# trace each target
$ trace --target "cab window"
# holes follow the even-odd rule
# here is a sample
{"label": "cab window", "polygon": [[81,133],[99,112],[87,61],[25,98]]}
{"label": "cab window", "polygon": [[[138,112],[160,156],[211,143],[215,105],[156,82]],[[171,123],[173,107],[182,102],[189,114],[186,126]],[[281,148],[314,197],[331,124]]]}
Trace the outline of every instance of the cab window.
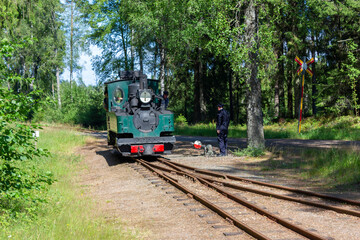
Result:
{"label": "cab window", "polygon": [[114,91],[113,97],[114,95],[114,101],[116,104],[120,104],[123,100],[124,96],[123,90],[122,89],[118,87],[118,89],[117,87]]}

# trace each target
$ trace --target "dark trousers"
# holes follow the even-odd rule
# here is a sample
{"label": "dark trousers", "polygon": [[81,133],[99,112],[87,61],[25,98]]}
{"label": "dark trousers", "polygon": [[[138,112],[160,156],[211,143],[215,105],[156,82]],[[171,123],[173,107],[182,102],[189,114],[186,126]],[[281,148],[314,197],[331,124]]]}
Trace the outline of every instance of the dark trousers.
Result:
{"label": "dark trousers", "polygon": [[227,131],[225,131],[221,130],[217,137],[219,145],[220,151],[220,155],[227,155]]}

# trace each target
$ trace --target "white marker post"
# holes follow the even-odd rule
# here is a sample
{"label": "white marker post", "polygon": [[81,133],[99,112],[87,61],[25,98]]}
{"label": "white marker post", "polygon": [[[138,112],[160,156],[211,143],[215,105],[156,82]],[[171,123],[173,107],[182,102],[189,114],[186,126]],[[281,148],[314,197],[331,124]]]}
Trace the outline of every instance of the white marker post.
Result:
{"label": "white marker post", "polygon": [[33,136],[35,139],[35,150],[37,147],[37,140],[39,137],[39,131],[34,131]]}

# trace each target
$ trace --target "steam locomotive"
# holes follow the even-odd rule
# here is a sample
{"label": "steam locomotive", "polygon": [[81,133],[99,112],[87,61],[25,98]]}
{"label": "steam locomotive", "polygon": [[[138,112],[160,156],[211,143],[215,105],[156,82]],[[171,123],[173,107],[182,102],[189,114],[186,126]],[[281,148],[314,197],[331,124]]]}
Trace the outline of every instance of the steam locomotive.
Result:
{"label": "steam locomotive", "polygon": [[147,79],[146,75],[139,71],[125,71],[120,73],[120,80],[105,82],[105,95],[104,104],[106,109],[107,135],[108,145],[111,145],[124,156],[134,156],[151,155],[170,154],[174,146],[176,139],[172,134],[174,130],[174,120],[173,113],[165,109],[165,107],[161,102],[163,99],[159,94],[158,86],[159,80]]}

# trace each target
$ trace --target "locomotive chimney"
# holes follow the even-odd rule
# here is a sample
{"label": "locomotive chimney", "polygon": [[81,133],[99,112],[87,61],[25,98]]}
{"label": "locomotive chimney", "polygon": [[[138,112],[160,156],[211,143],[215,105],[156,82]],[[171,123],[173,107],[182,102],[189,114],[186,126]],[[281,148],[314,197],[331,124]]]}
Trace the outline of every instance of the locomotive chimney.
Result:
{"label": "locomotive chimney", "polygon": [[128,85],[128,96],[131,109],[133,107],[137,107],[138,105],[138,100],[136,96],[137,92],[139,88],[139,83],[132,83]]}
{"label": "locomotive chimney", "polygon": [[141,74],[140,77],[140,89],[146,89],[148,88],[147,77],[145,74]]}

